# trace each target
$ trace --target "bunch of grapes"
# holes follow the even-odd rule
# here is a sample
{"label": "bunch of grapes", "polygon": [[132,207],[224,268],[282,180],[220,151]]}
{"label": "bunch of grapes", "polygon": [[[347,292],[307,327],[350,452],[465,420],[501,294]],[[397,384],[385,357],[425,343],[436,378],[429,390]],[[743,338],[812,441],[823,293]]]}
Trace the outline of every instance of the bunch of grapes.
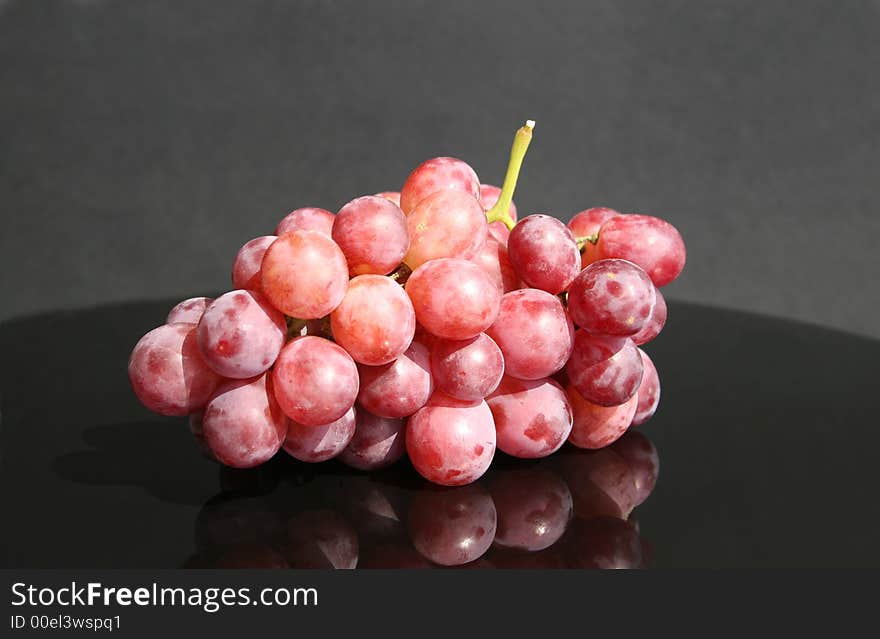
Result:
{"label": "bunch of grapes", "polygon": [[519,458],[540,458],[556,452],[566,441],[586,450],[605,447],[655,414],[660,396],[659,375],[641,346],[656,337],[666,321],[666,305],[659,289],[677,277],[685,264],[685,246],[676,228],[659,218],[595,207],[581,212],[566,225],[548,214],[529,215],[518,222],[512,197],[534,124],[531,120],[516,133],[503,188],[481,185],[474,169],[459,159],[444,157],[427,160],[410,173],[401,190],[353,199],[336,213],[313,207],[296,209],[279,222],[274,234],[251,239],[239,250],[232,267],[233,290],[215,299],[186,299],[171,310],[165,324],[147,333],[135,346],[127,367],[134,392],[147,408],[165,415],[189,415],[192,433],[207,455],[237,469],[258,466],[282,449],[300,461],[319,462],[334,458],[363,471],[386,467],[407,455],[419,474],[439,485],[461,485],[473,482],[487,470],[497,449]]}

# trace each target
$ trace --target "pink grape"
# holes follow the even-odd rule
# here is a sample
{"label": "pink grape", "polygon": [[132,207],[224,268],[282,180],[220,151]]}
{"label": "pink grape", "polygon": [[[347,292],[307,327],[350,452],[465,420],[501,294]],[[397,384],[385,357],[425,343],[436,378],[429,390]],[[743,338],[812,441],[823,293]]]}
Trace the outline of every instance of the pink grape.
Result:
{"label": "pink grape", "polygon": [[287,328],[283,314],[271,306],[261,294],[255,291],[238,290],[226,293],[212,302],[203,315],[198,326],[198,344],[203,357],[209,366],[224,377],[242,379],[257,376],[269,369],[275,361],[284,342]]}
{"label": "pink grape", "polygon": [[638,397],[634,396],[622,404],[615,406],[603,406],[592,403],[582,397],[574,386],[569,386],[566,392],[570,401],[574,417],[573,425],[568,441],[579,448],[594,449],[602,448],[617,440],[624,433],[631,423],[638,401]]}
{"label": "pink grape", "polygon": [[434,335],[448,339],[460,340],[474,337],[492,325],[498,315],[501,298],[501,292],[486,272],[475,263],[463,259],[444,258],[427,262],[412,273],[406,284],[406,291],[412,302],[418,322]]}
{"label": "pink grape", "polygon": [[430,350],[418,340],[414,340],[403,354],[389,364],[381,366],[370,366],[358,365],[360,384],[358,404],[380,417],[399,418],[410,416],[427,402],[433,391],[433,379],[431,373]]}
{"label": "pink grape", "polygon": [[276,228],[275,235],[278,236],[295,231],[316,231],[330,238],[335,218],[334,214],[326,209],[315,207],[302,207],[294,210],[285,216],[279,223]]}
{"label": "pink grape", "polygon": [[522,458],[537,458],[549,456],[564,444],[572,428],[572,409],[565,392],[557,383],[550,379],[536,380],[522,380],[505,376],[496,391],[486,400],[494,418],[498,448],[511,456]]}
{"label": "pink grape", "polygon": [[474,561],[483,555],[491,546],[496,532],[497,514],[492,498],[481,485],[473,485],[450,490],[428,487],[417,493],[412,500],[408,517],[408,529],[413,544],[420,554],[436,564],[447,566],[458,566]]}
{"label": "pink grape", "polygon": [[326,339],[314,336],[306,336],[293,339],[281,350],[273,370],[273,377],[276,398],[285,414],[293,420],[308,426],[317,426],[330,423],[342,417],[353,405],[358,393],[358,378],[357,367],[348,353],[340,346]]}
{"label": "pink grape", "polygon": [[423,200],[407,217],[407,228],[410,244],[403,261],[409,268],[414,270],[430,260],[447,257],[456,257],[466,259],[474,257],[484,244],[488,235],[488,229],[486,215],[476,199],[467,193],[460,191],[445,190],[434,193]]}
{"label": "pink grape", "polygon": [[510,231],[504,223],[500,221],[496,221],[488,224],[488,237],[496,240],[501,245],[506,248],[508,244],[510,233]]}
{"label": "pink grape", "polygon": [[431,362],[434,381],[438,389],[458,399],[467,400],[481,400],[496,389],[502,378],[504,370],[504,361],[501,351],[492,339],[482,333],[475,337],[465,340],[436,340],[432,348]]}
{"label": "pink grape", "polygon": [[376,366],[392,362],[408,348],[414,336],[416,319],[412,304],[406,292],[393,279],[380,275],[361,275],[352,279],[343,300],[330,316],[331,330],[336,342],[346,349],[356,362],[367,365]]}
{"label": "pink grape", "polygon": [[572,515],[573,507],[571,492],[565,482],[556,474],[547,470],[530,468],[503,472],[492,477],[487,487],[497,510],[498,522],[494,542],[496,546],[530,552],[536,552],[550,547],[560,539],[567,528]]}
{"label": "pink grape", "polygon": [[271,380],[265,374],[252,379],[242,380],[228,380],[217,389],[205,408],[203,422],[203,430],[206,443],[218,461],[228,466],[239,468],[249,468],[257,466],[271,459],[282,445],[287,431],[287,421],[274,396]]}
{"label": "pink grape", "polygon": [[638,389],[637,394],[638,399],[637,406],[632,422],[633,425],[639,425],[645,422],[653,416],[657,409],[660,399],[660,384],[657,370],[650,357],[642,349],[638,349],[643,365],[644,371],[641,383]]}
{"label": "pink grape", "polygon": [[659,473],[659,456],[656,449],[649,439],[639,432],[628,429],[622,437],[612,444],[611,449],[628,463],[631,469],[635,484],[634,506],[638,506],[646,500],[655,487]]}
{"label": "pink grape", "polygon": [[636,265],[625,260],[609,259],[595,262],[579,273],[571,284],[568,293],[568,308],[574,323],[592,334],[627,336],[636,334],[648,324],[655,304],[655,288],[646,273]]}
{"label": "pink grape", "polygon": [[508,254],[515,271],[522,281],[531,287],[540,289],[552,294],[557,294],[565,290],[580,271],[581,258],[577,245],[571,232],[560,220],[547,215],[535,214],[524,218],[512,229],[508,242]]}
{"label": "pink grape", "polygon": [[471,261],[481,266],[490,276],[503,293],[521,288],[521,283],[510,261],[507,249],[495,239],[490,236],[483,247]]}
{"label": "pink grape", "polygon": [[166,319],[166,324],[179,323],[190,323],[197,324],[208,305],[213,301],[210,297],[194,297],[182,301],[173,307],[170,311]]}
{"label": "pink grape", "polygon": [[565,368],[570,382],[585,400],[604,406],[615,406],[624,403],[636,394],[642,379],[644,369],[638,349],[629,338],[594,336],[580,330],[575,333],[574,347],[569,361]]}
{"label": "pink grape", "polygon": [[[579,212],[573,216],[567,225],[575,238],[589,237],[597,234],[602,224],[609,219],[621,215],[617,210],[604,207],[595,207]],[[585,268],[597,259],[596,254],[595,244],[591,242],[585,242],[581,254],[581,268]]]}
{"label": "pink grape", "polygon": [[635,214],[629,214],[611,218],[603,223],[599,231],[599,237],[595,249],[597,259],[619,258],[632,262],[644,269],[657,287],[665,286],[675,279],[683,270],[686,259],[686,251],[684,241],[676,228],[664,220],[651,216]]}
{"label": "pink grape", "polygon": [[290,420],[285,441],[283,445],[284,450],[293,457],[301,461],[311,463],[322,462],[337,456],[344,450],[351,440],[355,431],[355,410],[353,406],[340,418],[328,424],[313,426],[309,426]]}
{"label": "pink grape", "polygon": [[380,417],[359,407],[355,409],[356,423],[354,437],[338,457],[340,461],[347,465],[360,470],[376,470],[389,466],[402,458],[406,453],[405,435],[406,421],[399,419]]}
{"label": "pink grape", "polygon": [[459,486],[473,482],[485,473],[493,459],[496,445],[496,433],[491,411],[484,401],[470,402],[456,399],[436,390],[428,403],[408,419],[406,435],[406,447],[411,461],[418,472],[433,483],[449,486]]}
{"label": "pink grape", "polygon": [[400,208],[400,192],[394,191],[384,191],[375,194],[375,196],[384,198],[393,203]]}
{"label": "pink grape", "polygon": [[385,275],[393,271],[401,262],[409,247],[409,238],[406,218],[398,206],[383,197],[365,196],[354,199],[341,208],[337,214],[332,228],[332,239],[339,245],[347,260],[350,275],[373,274]]}
{"label": "pink grape", "polygon": [[221,380],[220,376],[209,367],[200,354],[195,324],[183,323],[165,324],[150,331],[139,340],[132,351],[128,364],[128,374],[131,385],[139,401],[147,408],[159,414],[173,416],[184,416],[202,409]]}
{"label": "pink grape", "polygon": [[270,235],[256,238],[244,244],[238,253],[234,261],[232,271],[232,282],[234,288],[239,289],[261,290],[261,263],[268,246],[276,240],[278,236]]}
{"label": "pink grape", "polygon": [[555,373],[563,367],[572,351],[574,329],[564,307],[557,297],[546,292],[535,289],[522,289],[507,293],[502,297],[498,317],[492,326],[485,331],[501,349],[505,360],[505,374],[520,379],[541,379]]}
{"label": "pink grape", "polygon": [[274,306],[287,315],[301,319],[317,319],[329,314],[342,301],[348,286],[348,267],[343,252],[330,237],[314,231],[293,231],[280,236],[267,250],[262,263],[262,290]]}
{"label": "pink grape", "polygon": [[667,306],[664,297],[659,289],[655,288],[655,305],[649,318],[641,330],[630,337],[636,345],[641,345],[651,341],[659,335],[665,325],[667,317]]}
{"label": "pink grape", "polygon": [[480,196],[480,185],[478,176],[468,164],[458,159],[449,157],[438,157],[427,160],[414,169],[405,182],[400,193],[400,208],[408,215],[426,198],[436,192],[444,190],[455,190],[464,192],[479,200]]}
{"label": "pink grape", "polygon": [[[489,211],[498,201],[501,191],[500,187],[487,184],[481,184],[479,200],[484,210]],[[507,213],[514,222],[518,220],[516,204],[512,200]],[[506,229],[505,224],[498,222],[502,225]]]}

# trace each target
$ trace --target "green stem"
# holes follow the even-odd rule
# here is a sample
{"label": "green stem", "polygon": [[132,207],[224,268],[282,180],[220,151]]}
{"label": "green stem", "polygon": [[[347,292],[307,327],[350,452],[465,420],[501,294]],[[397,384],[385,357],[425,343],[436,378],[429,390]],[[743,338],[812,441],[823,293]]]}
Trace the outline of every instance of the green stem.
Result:
{"label": "green stem", "polygon": [[523,159],[530,144],[535,121],[529,119],[522,127],[517,130],[512,146],[509,163],[497,203],[487,212],[487,219],[489,223],[500,221],[504,223],[508,229],[513,229],[514,223],[509,212]]}
{"label": "green stem", "polygon": [[576,237],[575,240],[580,251],[583,252],[584,248],[587,243],[590,243],[595,245],[598,241],[598,233],[588,236],[584,236]]}

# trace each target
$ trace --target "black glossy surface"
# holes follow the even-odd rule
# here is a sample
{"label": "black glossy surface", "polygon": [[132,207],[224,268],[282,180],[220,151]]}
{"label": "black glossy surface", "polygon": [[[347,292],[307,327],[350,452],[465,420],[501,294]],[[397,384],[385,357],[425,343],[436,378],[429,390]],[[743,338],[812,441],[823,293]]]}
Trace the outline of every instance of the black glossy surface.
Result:
{"label": "black glossy surface", "polygon": [[[0,487],[3,497],[3,565],[30,567],[151,567],[346,563],[352,561],[356,542],[359,565],[424,564],[408,540],[420,530],[412,503],[439,499],[406,463],[372,476],[332,463],[312,467],[282,456],[258,471],[224,471],[201,457],[190,440],[185,418],[159,418],[140,407],[128,387],[125,369],[128,353],[140,335],[161,321],[174,300],[37,316],[0,324],[0,392],[2,396],[2,453]],[[659,370],[664,391],[658,415],[640,429],[659,451],[660,475],[654,492],[634,512],[632,526],[609,520],[575,521],[562,539],[538,556],[516,556],[493,547],[476,565],[595,565],[643,553],[652,566],[749,566],[880,565],[875,461],[880,439],[875,411],[879,343],[823,329],[741,313],[671,303],[667,329],[647,348]],[[577,508],[589,510],[599,494],[578,480],[603,459],[566,448],[561,454],[535,464],[498,456],[491,472],[475,491],[483,497],[499,482],[525,475],[527,485],[544,486],[548,477],[567,477],[569,492],[595,500]]]}

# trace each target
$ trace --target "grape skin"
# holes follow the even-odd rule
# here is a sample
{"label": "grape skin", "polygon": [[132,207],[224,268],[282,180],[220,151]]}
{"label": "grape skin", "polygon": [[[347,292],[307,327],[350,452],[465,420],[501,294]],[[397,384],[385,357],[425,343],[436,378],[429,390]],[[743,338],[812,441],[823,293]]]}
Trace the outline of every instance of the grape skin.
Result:
{"label": "grape skin", "polygon": [[340,418],[328,424],[313,426],[301,424],[292,420],[288,420],[288,430],[283,446],[284,450],[294,458],[304,462],[313,463],[321,462],[336,457],[346,448],[354,435],[355,429],[355,410],[353,406]]}
{"label": "grape skin", "polygon": [[458,190],[469,194],[475,199],[479,200],[480,194],[480,184],[478,176],[470,166],[461,160],[450,157],[437,157],[425,161],[412,171],[401,189],[400,196],[400,207],[407,216],[426,198],[436,192],[444,190]]}
{"label": "grape skin", "polygon": [[507,244],[509,257],[515,271],[522,281],[531,287],[540,289],[555,295],[565,290],[580,271],[581,256],[571,231],[559,220],[547,215],[535,214],[524,218],[512,229]]}
{"label": "grape skin", "polygon": [[504,361],[501,351],[491,338],[483,333],[468,340],[436,340],[431,351],[431,363],[434,382],[438,389],[458,399],[467,400],[481,400],[496,389],[502,378],[504,371]]}
{"label": "grape skin", "polygon": [[536,552],[550,547],[562,537],[572,516],[573,506],[571,493],[565,482],[555,473],[541,469],[521,469],[500,473],[492,477],[487,486],[495,504],[498,522],[494,542],[496,546],[530,552]]}
{"label": "grape skin", "polygon": [[278,236],[270,235],[256,238],[244,244],[237,254],[233,264],[232,273],[232,280],[233,288],[240,289],[260,290],[261,282],[261,263],[268,246],[276,240]]}
{"label": "grape skin", "polygon": [[348,269],[344,254],[331,238],[315,231],[293,231],[280,236],[266,251],[262,264],[262,290],[275,307],[289,316],[301,319],[318,319],[328,314],[340,304],[346,292],[349,278]]}
{"label": "grape skin", "polygon": [[555,373],[564,366],[572,351],[574,328],[560,300],[547,292],[534,289],[522,289],[507,293],[501,298],[500,309],[497,319],[485,332],[494,340],[503,353],[505,362],[505,374],[520,379],[542,379]]}
{"label": "grape skin", "polygon": [[636,345],[641,345],[649,342],[656,338],[662,330],[666,323],[668,310],[665,299],[660,290],[655,287],[655,304],[650,316],[641,330],[630,337]]}
{"label": "grape skin", "polygon": [[392,279],[381,275],[360,275],[351,280],[343,300],[330,316],[331,331],[336,342],[346,349],[356,362],[371,366],[376,366],[392,362],[406,350],[414,338],[416,319],[412,304],[406,292]]}
{"label": "grape skin", "polygon": [[612,218],[605,222],[600,229],[596,247],[597,259],[618,258],[628,260],[644,269],[658,288],[667,285],[677,277],[684,267],[686,260],[686,250],[682,237],[676,228],[664,220],[651,216],[635,214],[630,214]]}
{"label": "grape skin", "polygon": [[392,363],[377,367],[358,365],[361,384],[357,403],[378,416],[392,418],[409,417],[427,402],[433,391],[433,379],[431,373],[430,350],[419,341],[414,340],[405,352]]}
{"label": "grape skin", "polygon": [[271,367],[284,343],[286,332],[286,322],[283,315],[269,304],[261,294],[255,291],[238,290],[225,293],[212,302],[203,315],[198,325],[198,340],[200,351],[207,364],[219,374],[229,378],[242,379],[256,377]]}
{"label": "grape skin", "polygon": [[316,231],[330,238],[335,218],[333,213],[325,209],[317,207],[305,207],[296,209],[285,216],[279,223],[276,228],[275,235],[280,236],[284,234],[296,231]]}
{"label": "grape skin", "polygon": [[167,416],[184,416],[202,409],[221,380],[220,376],[206,364],[199,351],[195,324],[185,323],[175,323],[161,326],[146,333],[133,348],[128,364],[128,374],[131,385],[140,402],[151,411]]}
{"label": "grape skin", "polygon": [[644,368],[637,348],[630,339],[609,338],[591,335],[580,329],[575,336],[574,348],[565,369],[569,380],[583,398],[592,403],[604,406],[617,406],[635,396],[641,382]]}
{"label": "grape skin", "polygon": [[166,324],[179,323],[192,323],[197,324],[208,305],[214,300],[212,298],[204,297],[193,297],[180,302],[171,309],[166,319]]}
{"label": "grape skin", "polygon": [[[618,211],[605,207],[595,207],[579,212],[573,216],[567,225],[575,239],[597,235],[602,224],[609,219],[621,215]],[[595,244],[591,242],[586,242],[581,252],[581,269],[585,268],[590,264],[597,260]]]}
{"label": "grape skin", "polygon": [[592,449],[598,449],[607,446],[617,440],[629,427],[636,409],[638,399],[637,394],[622,404],[614,406],[603,406],[590,402],[583,398],[574,386],[569,386],[566,390],[573,412],[573,424],[568,441],[579,448]]}
{"label": "grape skin", "polygon": [[356,365],[348,353],[340,346],[326,339],[314,336],[304,336],[292,340],[281,350],[273,370],[276,397],[284,413],[293,420],[305,425],[316,426],[332,422],[340,418],[351,408],[357,396],[359,384]]}
{"label": "grape skin", "polygon": [[593,334],[626,336],[635,335],[648,324],[656,302],[655,288],[646,273],[638,266],[625,260],[608,259],[595,262],[579,273],[571,284],[568,293],[568,308],[574,323]]}
{"label": "grape skin", "polygon": [[628,518],[636,504],[638,493],[632,466],[625,458],[618,454],[613,446],[599,450],[583,450],[575,448],[566,449],[559,460],[559,469],[571,491],[575,516],[582,519],[609,517],[624,519]]}
{"label": "grape skin", "polygon": [[639,425],[645,422],[653,416],[658,407],[660,399],[660,383],[657,370],[651,359],[642,349],[638,349],[643,365],[644,371],[641,383],[637,392],[638,401],[636,410],[632,421],[632,425]]}
{"label": "grape skin", "polygon": [[355,199],[343,206],[336,215],[331,236],[345,255],[350,275],[373,274],[385,275],[393,271],[401,262],[409,247],[409,238],[406,218],[401,210],[392,202],[382,197],[372,196],[363,196]]}
{"label": "grape skin", "polygon": [[271,459],[280,448],[287,432],[287,421],[275,399],[271,382],[265,374],[252,379],[242,380],[228,380],[220,386],[205,407],[203,422],[205,442],[217,460],[228,466],[236,468],[253,468]]}
{"label": "grape skin", "polygon": [[456,340],[468,339],[476,336],[492,325],[498,315],[501,299],[501,292],[485,271],[474,263],[463,259],[443,258],[428,262],[414,271],[406,283],[406,291],[412,302],[418,322],[435,336]]}
{"label": "grape skin", "polygon": [[492,279],[501,291],[505,293],[519,289],[522,285],[511,263],[506,247],[493,237],[488,237],[483,247],[471,261],[481,266]]}
{"label": "grape skin", "polygon": [[[485,211],[489,211],[497,202],[501,193],[501,188],[493,185],[485,184],[481,184],[479,200],[481,205]],[[512,221],[516,222],[518,218],[517,207],[512,200],[510,206],[507,212]],[[500,222],[495,223],[499,224],[506,229],[506,225]]]}
{"label": "grape skin", "polygon": [[393,203],[400,208],[400,192],[394,191],[384,191],[374,194],[375,196],[384,198]]}
{"label": "grape skin", "polygon": [[402,261],[413,270],[430,260],[446,257],[456,257],[467,259],[474,257],[484,244],[488,235],[487,217],[476,199],[464,192],[445,190],[430,195],[417,206],[407,217],[407,230],[411,245]]}
{"label": "grape skin", "polygon": [[447,486],[459,486],[473,482],[485,473],[493,458],[496,445],[496,436],[492,413],[484,401],[470,402],[455,399],[439,391],[435,391],[428,403],[408,419],[406,435],[406,447],[411,461],[418,472],[431,482]]}
{"label": "grape skin", "polygon": [[565,442],[572,428],[572,409],[565,392],[557,383],[550,379],[534,380],[521,380],[505,376],[496,391],[489,396],[486,401],[494,417],[498,449],[512,456],[526,459],[546,457],[560,448]]}
{"label": "grape skin", "polygon": [[611,449],[625,460],[630,466],[633,476],[636,490],[633,505],[637,506],[643,503],[650,495],[656,484],[659,473],[659,456],[656,449],[649,439],[639,432],[629,429],[622,437],[612,444]]}
{"label": "grape skin", "polygon": [[356,422],[354,437],[338,457],[341,462],[356,469],[368,471],[384,468],[400,460],[406,453],[405,435],[406,425],[405,420],[377,416],[358,406],[355,410]]}

